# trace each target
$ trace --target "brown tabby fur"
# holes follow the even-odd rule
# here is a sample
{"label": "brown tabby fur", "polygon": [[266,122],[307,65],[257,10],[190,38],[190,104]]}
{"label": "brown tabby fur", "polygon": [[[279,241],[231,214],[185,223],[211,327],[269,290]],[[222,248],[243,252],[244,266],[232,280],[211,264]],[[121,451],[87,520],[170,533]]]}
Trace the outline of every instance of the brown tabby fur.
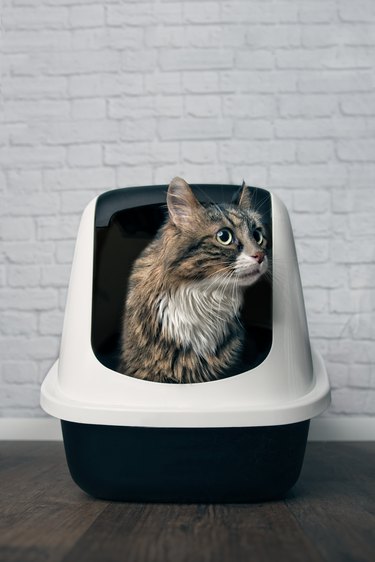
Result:
{"label": "brown tabby fur", "polygon": [[[220,244],[214,236],[223,227],[230,227],[250,255],[261,249],[249,233],[253,227],[263,229],[260,216],[250,209],[250,199],[247,186],[243,185],[239,205],[208,205],[204,207],[197,201],[189,186],[182,179],[176,178],[170,184],[167,197],[169,217],[154,239],[135,262],[130,278],[123,325],[121,361],[119,371],[127,375],[157,382],[190,383],[214,380],[226,376],[239,358],[243,341],[243,328],[237,320],[235,314],[223,321],[225,325],[219,335],[215,351],[207,349],[205,353],[197,353],[193,345],[188,345],[177,336],[173,337],[162,327],[160,316],[160,301],[162,295],[167,299],[176,294],[179,289],[207,281],[224,269],[235,277],[233,269],[240,250],[232,244],[227,247]],[[230,300],[236,288],[231,285],[222,296]],[[204,337],[205,328],[204,323],[197,327],[197,334],[201,330]],[[262,254],[266,253],[266,240],[264,239]],[[220,324],[220,303],[217,312]],[[238,293],[242,295],[241,290],[237,288]]]}

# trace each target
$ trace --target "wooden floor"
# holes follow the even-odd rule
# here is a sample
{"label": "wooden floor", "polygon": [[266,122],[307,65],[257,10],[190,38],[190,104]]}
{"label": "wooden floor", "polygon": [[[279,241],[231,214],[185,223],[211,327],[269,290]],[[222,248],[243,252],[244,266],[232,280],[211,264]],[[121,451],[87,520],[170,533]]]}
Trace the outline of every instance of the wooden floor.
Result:
{"label": "wooden floor", "polygon": [[0,562],[58,562],[109,562],[113,561],[140,562],[230,562],[296,561],[300,562],[375,561],[375,443],[309,443],[300,480],[284,501],[242,505],[189,505],[114,503],[92,499],[83,493],[71,480],[65,462],[62,443],[53,442],[0,442]]}

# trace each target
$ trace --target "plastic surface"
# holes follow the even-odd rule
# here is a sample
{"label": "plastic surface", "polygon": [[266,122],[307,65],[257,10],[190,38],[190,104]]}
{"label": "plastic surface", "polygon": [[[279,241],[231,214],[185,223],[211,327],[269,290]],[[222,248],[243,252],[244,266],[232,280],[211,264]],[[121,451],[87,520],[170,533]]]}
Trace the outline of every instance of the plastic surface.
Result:
{"label": "plastic surface", "polygon": [[127,377],[103,365],[94,354],[91,343],[95,208],[96,200],[92,201],[83,213],[77,240],[69,286],[59,360],[47,375],[41,389],[41,405],[46,412],[61,419],[90,424],[160,427],[238,427],[283,425],[309,419],[319,414],[330,404],[329,383],[322,359],[316,352],[311,351],[298,266],[291,226],[286,207],[272,194],[273,274],[272,346],[266,359],[257,367],[232,377],[206,383],[177,385],[156,383]]}
{"label": "plastic surface", "polygon": [[73,480],[85,491],[93,496],[105,499],[140,502],[250,502],[282,498],[298,479],[303,461],[309,425],[308,421],[284,426],[248,428],[196,429],[169,429],[126,427],[80,424],[62,421],[62,427],[67,461]]}

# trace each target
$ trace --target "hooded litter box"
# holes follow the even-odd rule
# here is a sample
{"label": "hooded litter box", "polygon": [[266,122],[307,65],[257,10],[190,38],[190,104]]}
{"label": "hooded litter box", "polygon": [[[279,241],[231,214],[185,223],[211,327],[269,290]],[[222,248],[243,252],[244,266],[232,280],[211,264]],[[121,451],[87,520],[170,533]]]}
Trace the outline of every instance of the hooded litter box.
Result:
{"label": "hooded litter box", "polygon": [[[302,466],[310,419],[323,411],[330,402],[329,385],[322,358],[310,345],[294,241],[287,210],[276,196],[263,189],[252,188],[257,208],[261,209],[272,240],[272,281],[265,279],[246,289],[242,321],[247,330],[249,354],[242,372],[221,380],[190,384],[167,384],[136,379],[116,372],[124,298],[132,263],[154,236],[165,217],[167,185],[114,190],[104,193],[89,204],[83,214],[76,245],[71,275],[59,358],[46,377],[41,390],[41,405],[46,412],[61,419],[67,461],[73,479],[83,490],[96,497],[116,500],[166,502],[244,502],[281,498],[295,484]],[[224,185],[191,186],[200,201],[230,202],[238,190],[238,186]]]}

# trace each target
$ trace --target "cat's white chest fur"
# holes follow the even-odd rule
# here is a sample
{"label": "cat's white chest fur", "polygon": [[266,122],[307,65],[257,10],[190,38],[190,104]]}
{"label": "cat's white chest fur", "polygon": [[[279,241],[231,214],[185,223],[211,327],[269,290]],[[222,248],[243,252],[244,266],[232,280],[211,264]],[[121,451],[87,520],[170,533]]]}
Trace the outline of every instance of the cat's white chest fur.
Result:
{"label": "cat's white chest fur", "polygon": [[158,302],[158,316],[161,323],[163,333],[186,349],[192,347],[197,354],[204,357],[215,352],[218,346],[228,332],[231,324],[238,321],[238,314],[242,300],[242,296],[236,288],[224,291],[220,289],[205,289],[195,285],[182,287],[171,294],[163,294]]}

